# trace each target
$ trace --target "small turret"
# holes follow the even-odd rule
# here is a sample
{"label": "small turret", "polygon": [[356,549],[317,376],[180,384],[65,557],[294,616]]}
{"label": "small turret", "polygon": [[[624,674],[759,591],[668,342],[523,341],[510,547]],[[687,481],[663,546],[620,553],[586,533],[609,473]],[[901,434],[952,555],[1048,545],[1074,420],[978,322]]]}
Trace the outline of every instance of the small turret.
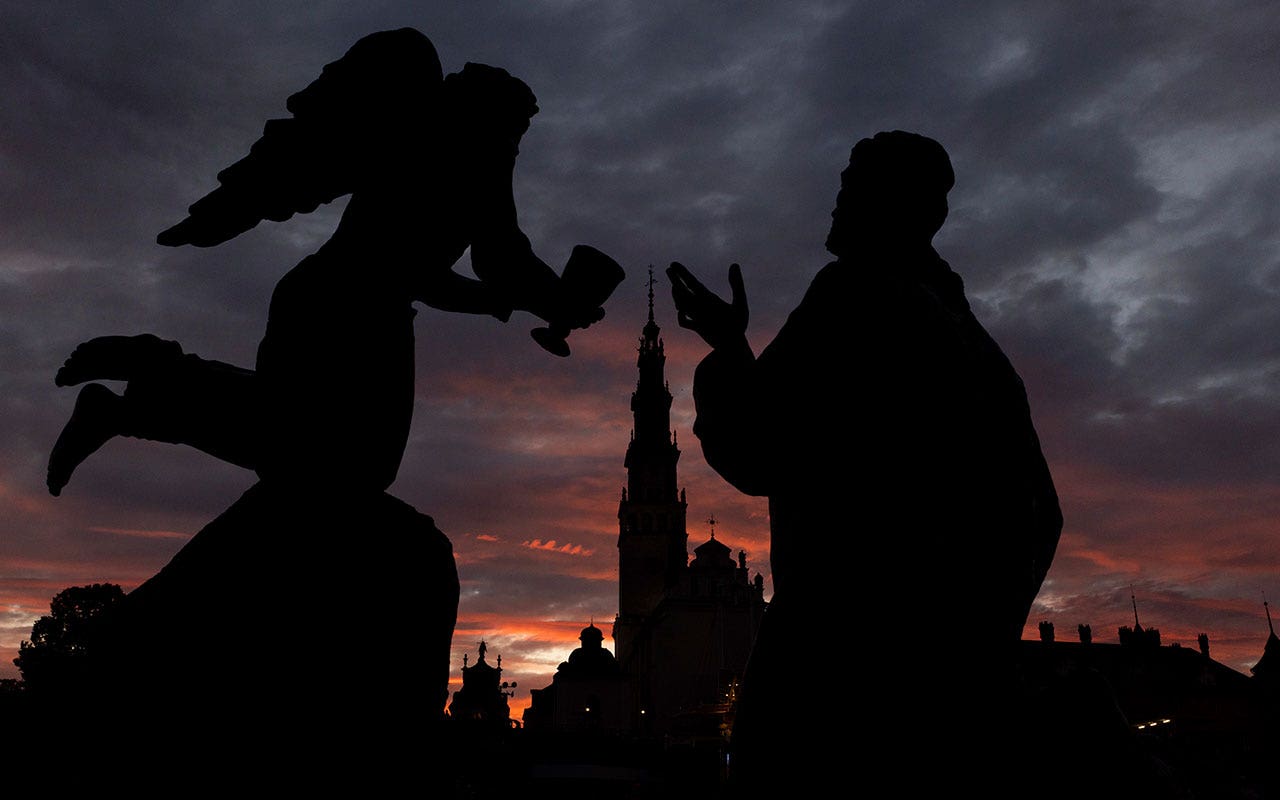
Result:
{"label": "small turret", "polygon": [[1052,622],[1046,620],[1039,623],[1039,634],[1041,642],[1051,643],[1055,640],[1054,626]]}

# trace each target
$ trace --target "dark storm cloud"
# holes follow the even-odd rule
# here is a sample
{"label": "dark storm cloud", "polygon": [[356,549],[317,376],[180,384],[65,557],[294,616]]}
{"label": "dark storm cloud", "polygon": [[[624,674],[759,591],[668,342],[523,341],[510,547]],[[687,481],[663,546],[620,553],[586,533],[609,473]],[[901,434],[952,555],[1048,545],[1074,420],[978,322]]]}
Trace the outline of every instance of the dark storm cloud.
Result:
{"label": "dark storm cloud", "polygon": [[[1276,281],[1280,263],[1280,162],[1260,164],[1241,163],[1201,200],[1199,212],[1178,218],[1179,231],[1169,232],[1176,247],[1157,265],[1154,280],[1163,285],[1168,300],[1155,305],[1136,322],[1147,348],[1159,356],[1165,352],[1182,352],[1181,359],[1165,359],[1161,372],[1143,368],[1155,359],[1136,360],[1133,366],[1147,383],[1155,383],[1163,375],[1171,393],[1195,376],[1228,377],[1230,372],[1275,366],[1280,355],[1280,286]],[[1236,387],[1248,391],[1248,384]]]}
{"label": "dark storm cloud", "polygon": [[232,136],[250,134],[228,113],[230,104],[259,105],[269,97],[279,104],[278,72],[250,69],[260,58],[259,43],[244,37],[217,12],[213,4],[158,14],[146,4],[77,4],[73,12],[66,4],[33,4],[7,10],[1,52],[6,98],[4,117],[7,132],[4,165],[18,180],[5,182],[0,206],[13,233],[6,246],[56,248],[78,255],[150,242],[162,218],[160,208],[180,209],[182,182],[175,183],[173,173],[178,166],[214,166],[218,157],[231,155]]}
{"label": "dark storm cloud", "polygon": [[976,313],[984,320],[1022,376],[1030,394],[1033,409],[1052,423],[1073,419],[1077,409],[1096,408],[1110,401],[1117,387],[1119,370],[1109,355],[1118,350],[1122,341],[1112,322],[1116,309],[1110,303],[1091,301],[1070,276],[1044,276],[1027,269],[1006,275],[995,290],[972,302]]}
{"label": "dark storm cloud", "polygon": [[[1037,5],[1019,14],[993,4],[982,10],[965,9],[955,28],[964,47],[925,34],[912,45],[940,56],[921,65],[953,64],[943,77],[923,66],[896,77],[908,85],[945,87],[964,103],[943,103],[930,120],[950,149],[958,170],[950,220],[938,244],[979,298],[978,307],[1024,374],[1051,453],[1175,480],[1275,478],[1276,460],[1256,444],[1280,436],[1273,333],[1280,319],[1266,280],[1276,261],[1274,137],[1279,130],[1275,116],[1257,112],[1276,97],[1273,84],[1261,76],[1258,25],[1276,25],[1257,5],[1225,7],[1206,29],[1189,25],[1190,9],[1099,6],[1096,19],[1074,7]],[[882,51],[865,57],[879,64],[909,21],[871,21],[851,14],[842,24],[867,34]],[[1210,190],[1190,203],[1178,195],[1177,172],[1187,168],[1206,172]],[[1162,137],[1180,134],[1180,147],[1199,162],[1190,167],[1155,163]],[[1237,148],[1225,125],[1263,126],[1263,147]],[[1271,164],[1252,161],[1258,150],[1271,155]]]}
{"label": "dark storm cloud", "polygon": [[[634,11],[627,24],[581,49],[586,56],[577,78],[539,93],[545,112],[535,119],[518,172],[521,180],[542,186],[532,213],[522,212],[534,230],[565,242],[581,236],[617,253],[628,267],[680,259],[722,272],[730,260],[743,259],[760,284],[757,312],[764,324],[776,327],[785,308],[774,302],[774,266],[793,269],[795,233],[785,224],[794,219],[797,193],[808,189],[795,173],[808,173],[809,153],[791,150],[792,130],[801,118],[792,83],[811,34],[823,25],[825,3],[797,3],[784,6],[718,7],[709,21],[700,8],[677,3],[655,13]],[[837,184],[829,174],[821,188],[826,215]],[[803,272],[785,283],[792,294],[806,280]],[[806,243],[810,253],[820,254],[821,235]],[[564,103],[556,99],[585,81],[579,92]],[[538,209],[556,209],[552,219],[544,220]]]}
{"label": "dark storm cloud", "polygon": [[[1153,234],[1144,266],[1115,281],[1115,293],[1102,298],[1088,288],[1089,271],[1104,271],[1106,254],[1091,257],[1102,264],[1066,271],[1061,277],[1031,282],[1032,288],[1013,289],[1009,278],[991,294],[1003,296],[995,326],[1018,363],[1028,366],[1028,382],[1041,405],[1074,420],[1073,457],[1111,463],[1127,472],[1176,480],[1275,480],[1280,462],[1266,443],[1280,437],[1280,309],[1273,284],[1280,234],[1273,211],[1280,178],[1272,164],[1259,168],[1239,165],[1250,174],[1230,177],[1223,187],[1205,197],[1197,213],[1168,224],[1148,219]],[[1046,304],[1046,292],[1061,298]]]}

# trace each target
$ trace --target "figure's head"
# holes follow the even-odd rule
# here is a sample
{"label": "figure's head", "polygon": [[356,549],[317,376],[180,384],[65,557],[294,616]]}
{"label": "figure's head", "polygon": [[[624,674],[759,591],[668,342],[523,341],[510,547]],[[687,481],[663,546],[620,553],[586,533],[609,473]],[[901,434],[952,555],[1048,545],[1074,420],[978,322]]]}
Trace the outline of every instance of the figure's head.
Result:
{"label": "figure's head", "polygon": [[387,119],[420,113],[420,106],[433,104],[443,78],[442,68],[436,50],[428,37],[411,27],[372,33],[358,40],[340,59],[325,65],[320,77],[304,89],[288,98],[287,109],[296,116],[333,118],[373,127]]}
{"label": "figure's head", "polygon": [[946,197],[954,182],[954,173],[947,152],[937,141],[917,134],[892,130],[858,142],[852,150],[849,165],[841,174],[841,185],[826,248],[838,257],[851,255],[859,249],[874,244],[927,245],[942,225],[948,212]]}
{"label": "figure's head", "polygon": [[497,134],[518,140],[528,128],[530,119],[538,110],[535,96],[527,84],[502,69],[482,64],[468,62],[460,72],[448,74],[444,81],[448,108],[457,123],[481,136]]}

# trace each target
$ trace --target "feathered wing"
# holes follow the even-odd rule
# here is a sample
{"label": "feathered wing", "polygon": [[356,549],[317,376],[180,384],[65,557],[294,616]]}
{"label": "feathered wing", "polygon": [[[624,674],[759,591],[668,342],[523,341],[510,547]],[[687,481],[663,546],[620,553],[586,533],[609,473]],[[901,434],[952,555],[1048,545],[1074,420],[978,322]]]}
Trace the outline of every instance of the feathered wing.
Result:
{"label": "feathered wing", "polygon": [[158,235],[157,242],[169,246],[188,244],[205,247],[221,244],[265,220],[284,221],[296,213],[307,213],[351,191],[398,147],[427,145],[418,138],[429,121],[444,80],[435,48],[426,36],[411,28],[373,33],[356,42],[342,58],[325,66],[319,78],[286,101],[291,118],[269,120],[248,155],[218,173],[219,186],[189,208],[187,218]]}

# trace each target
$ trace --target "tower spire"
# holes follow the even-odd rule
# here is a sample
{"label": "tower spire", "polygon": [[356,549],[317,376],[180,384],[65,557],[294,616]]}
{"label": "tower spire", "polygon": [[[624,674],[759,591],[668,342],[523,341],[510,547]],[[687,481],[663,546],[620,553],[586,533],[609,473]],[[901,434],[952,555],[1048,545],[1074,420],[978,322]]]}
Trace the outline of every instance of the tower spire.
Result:
{"label": "tower spire", "polygon": [[653,266],[649,264],[648,271],[648,321],[651,325],[655,322],[654,317],[654,286],[656,282],[654,277]]}
{"label": "tower spire", "polygon": [[1263,600],[1264,610],[1266,614],[1270,634],[1274,637],[1276,635],[1274,629],[1271,616],[1269,610],[1269,606],[1265,596],[1265,591],[1263,594]]}
{"label": "tower spire", "polygon": [[1135,630],[1140,629],[1141,627],[1138,618],[1138,612],[1136,602],[1136,595],[1135,595],[1133,586],[1131,583],[1131,599],[1135,620]]}
{"label": "tower spire", "polygon": [[685,497],[678,487],[677,464],[680,453],[671,425],[672,394],[665,378],[665,353],[654,309],[656,277],[651,264],[647,281],[648,313],[637,351],[638,380],[630,402],[635,423],[623,463],[627,473],[627,485],[618,509],[619,531],[619,613],[613,628],[619,661],[628,661],[634,638],[669,587],[677,584],[688,560]]}
{"label": "tower spire", "polygon": [[[660,329],[656,322],[654,314],[654,303],[655,293],[654,288],[657,282],[652,265],[650,265],[648,278],[646,283],[648,298],[648,313],[647,322],[643,328],[641,342],[641,352],[650,351],[661,351],[662,344],[659,338]],[[661,376],[661,365],[658,365],[658,375],[657,380],[665,386],[665,382]]]}

